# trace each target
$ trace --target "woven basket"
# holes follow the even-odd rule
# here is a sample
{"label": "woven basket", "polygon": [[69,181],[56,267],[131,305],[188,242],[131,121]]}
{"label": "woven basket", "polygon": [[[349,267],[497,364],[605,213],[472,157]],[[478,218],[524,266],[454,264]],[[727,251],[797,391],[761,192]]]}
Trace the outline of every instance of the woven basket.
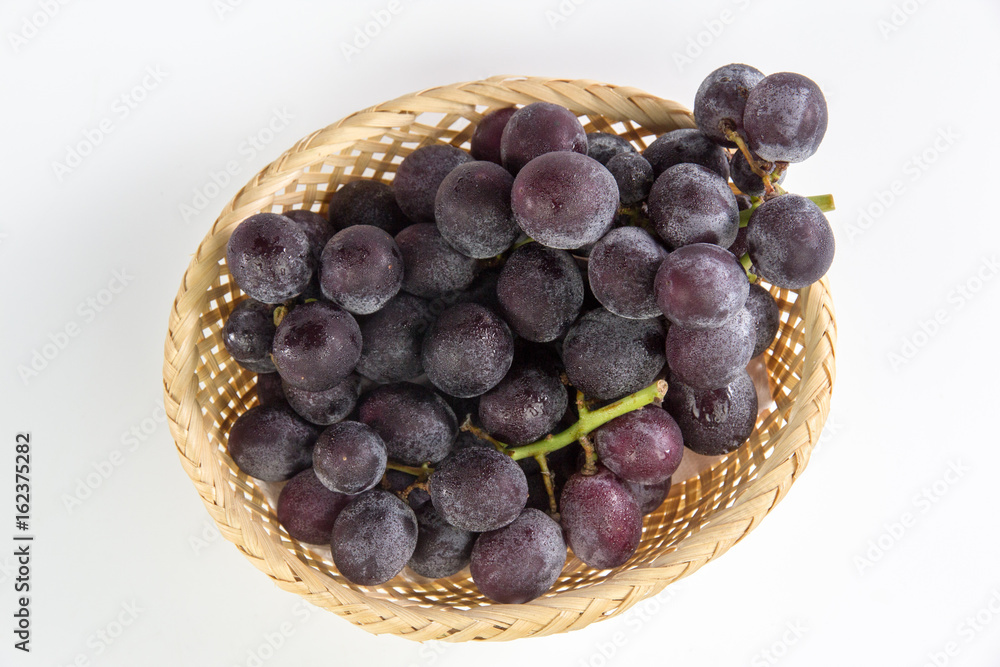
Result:
{"label": "woven basket", "polygon": [[325,212],[328,196],[345,182],[366,176],[390,181],[401,159],[422,144],[439,141],[467,148],[474,126],[488,110],[540,101],[562,104],[581,117],[587,131],[617,132],[641,149],[661,133],[694,124],[686,108],[635,89],[589,81],[498,76],[485,80],[430,89],[357,112],[303,139],[260,172],[227,205],[195,253],[171,311],[165,349],[164,382],[166,410],[181,462],[223,535],[279,586],[374,633],[396,634],[413,640],[505,640],[570,631],[618,614],[721,555],[753,529],[783,497],[805,467],[827,416],[834,375],[835,321],[826,280],[798,292],[771,288],[783,313],[779,338],[765,355],[775,401],[759,415],[756,432],[747,443],[700,474],[675,485],[661,509],[645,518],[642,544],[626,565],[610,571],[594,571],[572,556],[550,593],[521,606],[494,604],[479,594],[466,571],[446,580],[413,580],[402,574],[383,586],[365,587],[349,583],[335,570],[328,550],[297,543],[277,524],[274,500],[277,489],[241,473],[226,452],[226,433],[236,417],[253,405],[254,376],[230,361],[221,341],[224,320],[243,295],[229,278],[224,262],[227,240],[237,224],[251,214],[302,208]]}

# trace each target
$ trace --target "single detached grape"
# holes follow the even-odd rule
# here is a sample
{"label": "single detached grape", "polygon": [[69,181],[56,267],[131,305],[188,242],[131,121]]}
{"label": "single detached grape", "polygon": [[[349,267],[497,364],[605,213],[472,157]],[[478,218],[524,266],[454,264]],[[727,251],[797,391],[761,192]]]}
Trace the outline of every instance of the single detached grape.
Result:
{"label": "single detached grape", "polygon": [[576,556],[589,566],[598,569],[608,569],[622,565],[636,552],[642,533],[642,516],[638,502],[620,479],[604,466],[598,466],[597,473],[589,476],[578,473],[572,476],[563,488],[560,500],[561,522],[569,545]]}
{"label": "single detached grape", "polygon": [[454,248],[466,256],[477,258],[488,258],[501,254],[511,246],[521,233],[511,209],[511,191],[514,179],[506,170],[493,162],[473,161],[458,166],[444,178],[438,190],[435,201],[435,218],[440,235]]}
{"label": "single detached grape", "polygon": [[535,158],[543,154],[556,151],[571,151],[586,155],[588,148],[587,137],[582,125],[574,114],[564,107],[546,102],[534,102],[516,111],[509,119],[503,131],[501,139],[501,154],[503,167],[516,176],[522,168]]}
{"label": "single detached grape", "polygon": [[795,163],[805,160],[816,152],[826,132],[828,120],[828,110],[824,95],[815,82],[797,73],[782,72],[767,76],[756,85],[748,96],[744,112],[743,123],[750,149],[765,160]]}
{"label": "single detached grape", "polygon": [[330,490],[321,483],[311,467],[299,473],[285,484],[279,495],[277,505],[277,519],[291,537],[305,543],[321,545],[330,542],[336,518],[351,500],[351,496]]}
{"label": "single detached grape", "polygon": [[835,251],[835,242],[832,229],[824,214],[816,204],[807,198],[787,193],[762,203],[753,213],[748,224],[749,255],[759,275],[774,285],[788,289],[797,289],[806,287],[824,276],[832,263]]}
{"label": "single detached grape", "polygon": [[270,482],[287,480],[303,470],[311,466],[312,450],[319,433],[319,429],[301,419],[288,406],[254,406],[238,417],[229,430],[227,444],[229,454],[241,471],[260,480]]}
{"label": "single detached grape", "polygon": [[434,317],[427,301],[406,293],[400,293],[377,312],[366,318],[359,324],[362,337],[362,352],[356,368],[358,373],[378,383],[389,383],[415,378],[423,372],[421,353],[424,335]]}
{"label": "single detached grape", "polygon": [[677,469],[681,462],[684,444],[680,428],[672,417],[660,407],[649,405],[616,418],[596,429],[593,439],[600,461],[622,480],[644,484],[657,484],[670,477]]}
{"label": "single detached grape", "polygon": [[392,493],[379,489],[372,489],[354,498],[336,519],[331,544],[333,560],[340,574],[353,583],[361,585],[375,585],[383,583],[397,575],[411,558],[417,543],[417,521],[413,510]]}
{"label": "single detached grape", "polygon": [[737,259],[727,250],[713,244],[695,243],[678,248],[665,259],[656,275],[655,286],[656,301],[662,311],[672,323],[692,329],[706,329],[720,326],[736,314],[745,304],[750,287],[745,271]]}
{"label": "single detached grape", "polygon": [[566,546],[560,526],[544,512],[527,507],[514,522],[500,529],[484,533],[477,538],[471,554],[471,575],[481,593],[493,601],[508,604],[521,604],[541,596],[551,588],[561,572],[566,559]]}
{"label": "single detached grape", "polygon": [[587,133],[588,148],[586,154],[599,162],[603,165],[607,166],[609,160],[619,154],[624,153],[632,153],[636,152],[634,146],[627,140],[617,135],[600,132]]}
{"label": "single detached grape", "polygon": [[[754,173],[742,152],[736,151],[730,161],[730,168],[731,178],[733,182],[742,193],[753,196],[761,196],[765,194],[765,186],[762,178]],[[788,170],[781,172],[781,174],[776,183],[781,184],[784,180]]]}
{"label": "single detached grape", "polygon": [[391,186],[380,181],[365,179],[348,182],[331,196],[328,212],[330,221],[336,232],[353,225],[369,225],[377,227],[394,236],[411,224],[410,220],[405,216],[397,203]]}
{"label": "single detached grape", "polygon": [[305,290],[311,279],[315,265],[308,237],[298,224],[281,215],[270,213],[261,213],[249,217],[239,224],[228,241],[226,254],[228,270],[238,286],[252,298],[263,303],[276,304],[291,299]]}
{"label": "single detached grape", "polygon": [[668,495],[671,487],[671,478],[668,478],[662,482],[651,484],[640,484],[626,481],[624,484],[628,490],[632,493],[640,507],[641,514],[645,516],[653,512],[659,508]]}
{"label": "single detached grape", "polygon": [[511,116],[518,110],[514,107],[508,107],[495,110],[485,115],[477,125],[470,140],[470,153],[475,160],[483,160],[502,165],[501,150],[501,142],[502,134]]}
{"label": "single detached grape", "polygon": [[771,293],[755,282],[750,286],[749,293],[746,303],[746,307],[752,317],[755,334],[755,345],[751,356],[755,357],[770,347],[776,336],[780,327],[780,311],[777,303]]}
{"label": "single detached grape", "polygon": [[439,232],[435,224],[421,223],[409,226],[400,232],[395,239],[402,254],[405,269],[402,286],[403,290],[414,295],[426,298],[438,298],[452,292],[467,289],[474,280],[477,263],[475,259],[462,254],[449,245]]}
{"label": "single detached grape", "polygon": [[665,171],[655,182],[649,196],[648,209],[650,219],[655,225],[658,233],[672,249],[692,243],[713,243],[727,249],[735,240],[739,229],[739,211],[735,196],[725,179],[700,165],[690,164],[679,164]]}
{"label": "single detached grape", "polygon": [[596,242],[611,228],[619,202],[618,187],[614,177],[603,165],[581,153],[561,151],[543,154],[533,160],[521,169],[514,181],[511,200],[513,212],[520,227],[530,237],[546,246],[564,249],[574,249]]}
{"label": "single detached grape", "polygon": [[637,204],[646,199],[654,181],[653,168],[642,154],[631,152],[626,152],[613,157],[607,162],[606,167],[615,179],[619,190],[620,201],[624,204],[629,206]]}
{"label": "single detached grape", "polygon": [[725,135],[724,124],[737,131],[743,129],[743,114],[749,92],[764,78],[764,74],[755,68],[744,64],[729,64],[714,70],[704,79],[696,93],[693,112],[698,129],[718,144],[729,147],[736,147]]}
{"label": "single detached grape", "polygon": [[591,251],[588,266],[589,283],[595,297],[608,310],[618,316],[633,319],[643,319],[659,316],[660,310],[654,297],[654,281],[660,266],[667,255],[667,251],[646,231],[637,227],[621,227],[612,230],[599,241]]}
{"label": "single detached grape", "polygon": [[442,518],[450,524],[469,531],[480,532],[497,529],[514,521],[525,506],[528,495],[527,483],[524,472],[510,457],[493,449],[471,447],[454,452],[437,466],[429,479],[430,495],[434,507]]}
{"label": "single detached grape", "polygon": [[389,458],[407,465],[420,465],[425,462],[436,463],[447,455],[458,432],[458,426],[454,412],[440,396],[427,387],[406,382],[381,385],[361,397],[358,407],[359,420],[373,428],[385,443]]}
{"label": "single detached grape", "polygon": [[283,394],[288,403],[296,413],[311,423],[324,426],[338,422],[345,418],[354,408],[360,392],[360,379],[357,375],[351,374],[343,380],[329,389],[315,392],[306,391],[285,383],[283,389]]}
{"label": "single detached grape", "polygon": [[728,157],[723,148],[697,129],[677,129],[662,135],[646,148],[643,155],[653,168],[655,179],[669,168],[682,163],[691,163],[700,165],[714,172],[726,181],[729,177]]}
{"label": "single detached grape", "polygon": [[252,299],[245,299],[235,306],[227,319],[223,329],[223,342],[226,349],[237,363],[248,370],[258,373],[274,373],[276,369],[270,355],[276,327],[273,320],[273,306],[260,303]]}
{"label": "single detached grape", "polygon": [[568,400],[567,390],[560,379],[558,370],[553,366],[538,365],[518,360],[499,384],[480,398],[478,414],[483,427],[496,438],[510,445],[528,444],[552,432],[566,411]]}
{"label": "single detached grape", "polygon": [[403,213],[414,222],[429,223],[434,222],[434,199],[439,186],[446,176],[457,166],[471,160],[471,156],[463,150],[447,144],[435,144],[417,148],[399,164],[392,185],[396,200]]}
{"label": "single detached grape", "polygon": [[709,329],[691,329],[675,325],[670,327],[666,336],[666,357],[672,376],[700,390],[714,389],[727,385],[743,370],[751,358],[756,339],[751,314],[744,308],[722,325]]}
{"label": "single detached grape", "polygon": [[348,376],[354,368],[360,356],[362,340],[359,327],[351,315],[337,306],[326,302],[318,301],[294,307],[284,318],[277,328],[274,340],[273,353],[274,362],[283,380],[289,385],[308,391],[322,391],[335,386]]}
{"label": "single detached grape", "polygon": [[423,342],[422,361],[430,381],[444,393],[458,397],[469,397],[481,395],[498,384],[510,368],[513,358],[513,339],[506,323],[497,315],[483,306],[471,303],[463,303],[454,306],[443,312],[429,330]]}
{"label": "single detached grape", "polygon": [[318,263],[324,248],[335,231],[327,218],[315,211],[300,209],[293,209],[282,214],[300,227],[309,240],[310,252],[314,259]]}
{"label": "single detached grape", "polygon": [[365,315],[377,311],[396,295],[403,282],[404,269],[401,251],[391,235],[383,230],[369,225],[354,225],[337,232],[326,245],[322,253],[320,265],[320,283],[324,296],[351,313]]}
{"label": "single detached grape", "polygon": [[757,393],[752,380],[746,370],[741,370],[729,384],[716,389],[697,390],[672,377],[664,404],[665,409],[673,416],[683,433],[684,445],[698,454],[713,456],[726,454],[736,449],[749,438],[754,429],[758,408]]}
{"label": "single detached grape", "polygon": [[386,446],[378,434],[370,427],[363,423],[352,421],[342,421],[327,428],[320,434],[313,452],[313,467],[317,476],[323,484],[332,490],[347,494],[354,495],[374,487],[381,479],[386,469],[387,457]]}
{"label": "single detached grape", "polygon": [[578,315],[584,299],[584,283],[578,267],[572,256],[566,251],[548,248],[537,243],[527,243],[512,252],[501,271],[497,284],[497,295],[503,314],[516,334],[528,340],[536,342],[550,342],[563,335]]}
{"label": "single detached grape", "polygon": [[443,519],[431,505],[423,505],[415,512],[418,523],[418,538],[415,550],[408,564],[413,571],[422,576],[434,579],[454,575],[469,564],[474,543],[477,537],[475,533],[452,526]]}
{"label": "single detached grape", "polygon": [[263,373],[257,375],[257,381],[255,387],[255,391],[259,405],[263,406],[283,404],[287,402],[282,385],[281,377],[276,373]]}

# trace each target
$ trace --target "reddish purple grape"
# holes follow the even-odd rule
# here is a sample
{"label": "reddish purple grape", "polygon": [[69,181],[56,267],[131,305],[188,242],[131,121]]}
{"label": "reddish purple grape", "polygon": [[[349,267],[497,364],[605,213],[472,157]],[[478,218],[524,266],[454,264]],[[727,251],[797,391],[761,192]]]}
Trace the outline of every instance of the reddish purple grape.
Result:
{"label": "reddish purple grape", "polygon": [[277,519],[291,537],[301,542],[318,545],[330,543],[334,525],[336,518],[351,500],[351,496],[329,490],[320,482],[311,467],[299,473],[285,484],[279,495],[277,505]]}
{"label": "reddish purple grape", "polygon": [[765,351],[773,342],[780,328],[780,311],[777,303],[771,293],[755,282],[750,287],[746,306],[753,319],[753,323],[755,334],[755,345],[751,356],[755,357]]}
{"label": "reddish purple grape", "polygon": [[655,280],[655,297],[660,309],[673,324],[693,329],[706,329],[720,326],[734,316],[745,304],[750,287],[743,267],[730,252],[714,244],[696,243],[680,247],[665,259],[660,267]]}
{"label": "reddish purple grape", "polygon": [[369,225],[377,227],[394,236],[411,224],[410,220],[405,216],[396,201],[392,187],[380,181],[368,179],[359,179],[346,184],[331,195],[328,211],[330,222],[336,232],[353,225]]}
{"label": "reddish purple grape", "polygon": [[612,230],[599,241],[591,251],[588,266],[589,283],[595,297],[609,311],[621,317],[632,319],[644,319],[658,316],[661,311],[654,297],[654,283],[657,272],[667,255],[667,251],[646,231],[637,227],[621,227]]}
{"label": "reddish purple grape", "polygon": [[452,576],[469,564],[473,547],[477,536],[473,532],[454,527],[443,519],[431,505],[424,505],[415,512],[418,523],[418,536],[416,548],[408,563],[409,567],[419,575],[433,579]]}
{"label": "reddish purple grape", "polygon": [[287,405],[255,406],[236,418],[228,433],[227,446],[229,454],[241,471],[248,475],[267,482],[283,481],[289,479],[301,471],[311,466],[312,450],[320,430],[298,417]]}
{"label": "reddish purple grape", "polygon": [[259,405],[263,406],[285,404],[287,400],[284,393],[280,376],[276,373],[263,373],[257,375],[257,381],[255,387],[255,391]]}
{"label": "reddish purple grape", "polygon": [[507,324],[497,315],[483,306],[472,303],[460,303],[443,312],[429,330],[423,342],[422,363],[431,383],[446,394],[462,398],[481,395],[498,384],[510,368],[513,358],[513,339]]}
{"label": "reddish purple grape", "polygon": [[323,391],[338,384],[352,372],[360,356],[362,341],[359,327],[351,315],[337,306],[326,302],[318,301],[294,307],[280,323],[275,334],[273,349],[274,362],[283,380],[289,385],[309,391]]}
{"label": "reddish purple grape", "polygon": [[729,246],[728,250],[735,258],[740,259],[749,251],[749,245],[747,229],[745,226],[740,228],[735,241]]}
{"label": "reddish purple grape", "polygon": [[755,209],[748,224],[749,255],[759,275],[774,285],[788,289],[798,289],[809,286],[824,276],[832,263],[835,251],[835,241],[832,229],[820,208],[809,199],[798,195],[786,194],[768,200]]}
{"label": "reddish purple grape", "polygon": [[[388,468],[385,473],[385,478],[387,485],[386,489],[399,495],[417,481],[417,477],[404,472]],[[412,488],[408,494],[406,501],[409,505],[415,511],[426,504],[430,502],[430,497],[428,492],[420,488]]]}
{"label": "reddish purple grape", "polygon": [[307,235],[298,225],[284,216],[271,213],[261,213],[249,217],[237,226],[227,244],[226,259],[229,272],[238,286],[252,298],[263,303],[277,304],[295,297],[306,289],[313,274],[315,262]]}
{"label": "reddish purple grape", "polygon": [[697,389],[713,389],[727,385],[742,371],[750,360],[756,340],[752,317],[745,307],[723,325],[709,329],[691,329],[675,325],[670,327],[666,336],[666,357],[671,373],[683,382]]}
{"label": "reddish purple grape", "polygon": [[644,484],[654,484],[662,482],[673,474],[681,463],[684,443],[680,428],[672,417],[660,407],[649,405],[616,418],[598,428],[593,434],[593,439],[600,461],[622,480]]}
{"label": "reddish purple grape", "polygon": [[632,493],[640,507],[641,514],[645,516],[657,510],[669,494],[671,486],[671,478],[668,478],[662,482],[651,484],[640,484],[626,481],[624,484],[628,490]]}
{"label": "reddish purple grape", "polygon": [[313,453],[313,467],[318,478],[329,489],[354,496],[377,485],[386,471],[387,455],[385,443],[372,428],[363,423],[352,421],[343,421],[326,428],[318,437]]}
{"label": "reddish purple grape", "polygon": [[750,149],[765,160],[795,163],[805,160],[816,152],[826,132],[828,120],[828,110],[824,95],[815,82],[797,73],[782,72],[767,76],[755,86],[748,96],[743,118],[744,128]]}
{"label": "reddish purple grape", "polygon": [[764,78],[764,74],[755,68],[744,64],[729,64],[714,70],[704,79],[696,93],[693,112],[696,124],[703,133],[718,144],[732,148],[736,145],[726,137],[723,127],[724,123],[736,131],[743,129],[743,116],[748,94]]}
{"label": "reddish purple grape", "polygon": [[434,318],[427,300],[405,293],[399,293],[377,312],[359,322],[363,342],[361,355],[356,368],[358,373],[378,383],[388,383],[412,379],[422,374],[421,352],[424,335]]}
{"label": "reddish purple grape", "polygon": [[379,385],[359,400],[358,410],[359,420],[373,428],[386,444],[389,459],[408,465],[420,465],[426,462],[435,463],[443,459],[450,450],[458,431],[458,426],[454,412],[440,396],[426,387],[407,382]]}
{"label": "reddish purple grape", "polygon": [[527,507],[514,522],[500,529],[484,533],[477,538],[471,556],[471,572],[473,580],[483,595],[496,602],[507,604],[522,604],[540,596],[549,590],[558,578],[566,559],[566,546],[560,526],[544,512]]}
{"label": "reddish purple grape", "polygon": [[653,168],[642,154],[631,152],[625,152],[613,157],[607,162],[606,167],[615,179],[618,186],[621,203],[627,206],[638,204],[647,198],[654,181]]}
{"label": "reddish purple grape", "polygon": [[409,226],[398,234],[395,239],[402,254],[404,266],[402,289],[411,294],[426,298],[438,298],[453,292],[467,289],[473,282],[478,261],[466,256],[451,247],[440,234],[436,225],[422,223]]}
{"label": "reddish purple grape", "polygon": [[398,206],[408,218],[417,223],[434,223],[434,201],[438,188],[446,176],[456,167],[473,159],[470,155],[461,149],[445,144],[433,144],[418,148],[408,155],[398,166],[392,186]]}
{"label": "reddish purple grape", "polygon": [[582,125],[574,114],[564,107],[546,102],[534,102],[516,111],[509,119],[503,131],[501,139],[501,153],[503,166],[513,175],[517,175],[524,166],[537,157],[546,153],[557,151],[571,151],[586,155],[588,146],[587,137]]}
{"label": "reddish purple grape", "polygon": [[373,313],[383,307],[399,291],[403,281],[404,269],[401,251],[391,235],[377,227],[366,225],[354,225],[340,231],[331,238],[322,252],[320,267],[320,284],[324,296],[351,313],[365,315]]}
{"label": "reddish purple grape", "polygon": [[633,145],[625,139],[617,135],[600,132],[587,133],[588,148],[586,154],[597,161],[606,166],[611,159],[616,156],[623,153],[635,153],[636,151]]}
{"label": "reddish purple grape", "polygon": [[[763,196],[766,190],[763,179],[752,170],[744,155],[741,151],[736,151],[730,161],[730,172],[732,181],[743,194],[755,196]],[[783,170],[776,182],[779,184],[783,182],[787,174],[787,170]]]}
{"label": "reddish purple grape", "polygon": [[598,466],[597,473],[589,476],[578,473],[572,476],[563,488],[560,500],[561,522],[569,545],[576,556],[589,566],[598,569],[610,569],[624,564],[636,552],[642,533],[642,516],[638,502],[618,477],[604,466]]}
{"label": "reddish purple grape", "polygon": [[657,179],[649,195],[648,210],[650,219],[655,225],[658,233],[672,249],[697,242],[712,243],[727,249],[735,240],[739,229],[739,211],[735,196],[725,179],[700,165],[690,164],[679,164],[665,171]]}
{"label": "reddish purple grape", "polygon": [[579,313],[584,297],[584,283],[578,267],[572,256],[566,251],[548,248],[537,243],[529,243],[516,249],[509,257],[500,273],[497,285],[497,296],[504,316],[515,333],[531,342],[550,342],[565,334]]}
{"label": "reddish purple grape", "polygon": [[671,377],[664,407],[675,419],[683,434],[685,446],[698,454],[713,456],[722,455],[735,450],[749,438],[755,426],[758,409],[757,393],[753,382],[746,370],[741,370],[728,385],[715,389],[697,390]]}
{"label": "reddish purple grape", "polygon": [[327,218],[314,211],[302,209],[293,209],[282,214],[298,225],[306,235],[309,241],[310,252],[314,259],[318,263],[324,248],[335,231]]}
{"label": "reddish purple grape", "polygon": [[398,574],[411,558],[417,543],[417,521],[413,510],[392,493],[379,489],[373,489],[356,496],[340,514],[335,522],[331,544],[333,560],[340,574],[355,584],[371,586],[384,583]]}
{"label": "reddish purple grape", "polygon": [[497,529],[514,521],[525,507],[528,495],[527,483],[524,472],[510,457],[493,449],[471,447],[454,452],[438,465],[429,478],[430,494],[433,505],[442,518],[450,524],[469,531],[480,532]]}
{"label": "reddish purple grape", "polygon": [[351,374],[332,388],[316,392],[311,392],[286,384],[283,388],[283,395],[293,410],[303,418],[314,424],[325,426],[338,422],[345,418],[354,408],[360,392],[360,379],[355,374]]}
{"label": "reddish purple grape", "polygon": [[514,107],[508,107],[495,110],[485,115],[477,125],[470,140],[470,153],[475,160],[483,160],[502,165],[501,148],[501,142],[502,134],[511,116],[518,110]]}
{"label": "reddish purple grape", "polygon": [[659,137],[642,153],[653,168],[655,179],[668,169],[678,164],[687,163],[700,165],[714,172],[724,180],[728,180],[729,176],[728,157],[723,148],[715,143],[698,129],[676,129]]}
{"label": "reddish purple grape", "polygon": [[560,379],[558,369],[523,362],[519,360],[496,387],[481,396],[479,403],[478,415],[483,426],[492,436],[510,445],[527,444],[541,438],[552,431],[565,413],[568,402],[568,392]]}
{"label": "reddish purple grape", "polygon": [[435,220],[441,236],[454,248],[466,256],[476,258],[489,258],[504,253],[515,241],[521,232],[511,209],[511,191],[514,179],[507,171],[492,162],[474,161],[457,166],[442,182],[435,199]]}
{"label": "reddish purple grape", "polygon": [[248,370],[258,373],[274,373],[276,369],[270,356],[276,327],[273,320],[273,306],[261,303],[251,299],[245,299],[236,305],[226,320],[222,333],[225,348],[237,363]]}

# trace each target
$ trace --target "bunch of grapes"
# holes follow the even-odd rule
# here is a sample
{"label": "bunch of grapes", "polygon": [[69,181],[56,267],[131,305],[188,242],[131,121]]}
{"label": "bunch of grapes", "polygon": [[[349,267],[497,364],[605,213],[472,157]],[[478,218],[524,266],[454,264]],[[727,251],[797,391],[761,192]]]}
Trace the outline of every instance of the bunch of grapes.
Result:
{"label": "bunch of grapes", "polygon": [[789,290],[805,287],[825,274],[833,258],[834,238],[821,209],[833,207],[829,197],[807,198],[785,192],[781,185],[789,165],[815,153],[827,126],[827,107],[816,83],[796,73],[764,74],[736,63],[712,72],[698,90],[694,112],[697,127],[660,135],[643,153],[618,135],[586,132],[575,114],[559,105],[540,103],[490,112],[475,129],[469,152],[444,144],[425,145],[405,156],[391,185],[362,178],[332,193],[326,216],[307,210],[252,215],[235,228],[227,248],[228,271],[246,296],[224,324],[224,344],[236,363],[257,374],[257,404],[237,418],[228,435],[228,453],[242,472],[266,482],[284,482],[276,517],[294,539],[329,546],[340,574],[358,585],[379,585],[408,568],[419,577],[449,577],[468,567],[481,593],[499,603],[522,603],[548,592],[565,564],[568,547],[591,568],[617,568],[636,553],[645,516],[663,503],[685,450],[719,456],[740,447],[754,430],[759,405],[747,364],[771,345],[779,329],[778,305],[758,279]]}

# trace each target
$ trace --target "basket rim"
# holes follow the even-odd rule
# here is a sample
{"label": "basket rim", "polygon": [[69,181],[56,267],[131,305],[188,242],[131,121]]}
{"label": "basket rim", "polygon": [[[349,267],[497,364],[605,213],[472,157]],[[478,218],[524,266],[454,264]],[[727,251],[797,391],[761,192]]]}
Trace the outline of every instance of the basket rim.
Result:
{"label": "basket rim", "polygon": [[212,466],[203,414],[198,403],[197,344],[202,335],[202,317],[210,303],[209,288],[219,276],[219,264],[207,259],[218,254],[234,225],[259,209],[267,196],[299,178],[308,166],[346,146],[398,126],[401,119],[413,120],[424,112],[447,113],[451,105],[463,110],[487,97],[510,105],[541,96],[583,113],[595,113],[588,105],[596,102],[649,128],[679,117],[690,124],[690,112],[681,105],[634,88],[589,80],[499,75],[490,78],[428,88],[357,111],[301,139],[252,178],[223,209],[193,255],[171,308],[164,352],[164,401],[170,429],[181,463],[223,536],[280,586],[327,608],[372,632],[397,634],[415,640],[502,640],[574,630],[622,612],[721,555],[753,530],[784,496],[805,467],[828,414],[835,374],[836,323],[827,277],[798,293],[804,320],[820,325],[807,329],[801,378],[802,394],[793,406],[778,442],[753,481],[740,490],[731,506],[717,510],[709,523],[648,565],[612,572],[603,582],[558,593],[521,605],[494,604],[466,609],[409,606],[361,594],[318,573],[308,582],[302,575],[302,564],[289,550],[282,548],[284,561],[278,573],[260,553],[257,535],[247,535],[249,513],[229,497],[233,492]]}

